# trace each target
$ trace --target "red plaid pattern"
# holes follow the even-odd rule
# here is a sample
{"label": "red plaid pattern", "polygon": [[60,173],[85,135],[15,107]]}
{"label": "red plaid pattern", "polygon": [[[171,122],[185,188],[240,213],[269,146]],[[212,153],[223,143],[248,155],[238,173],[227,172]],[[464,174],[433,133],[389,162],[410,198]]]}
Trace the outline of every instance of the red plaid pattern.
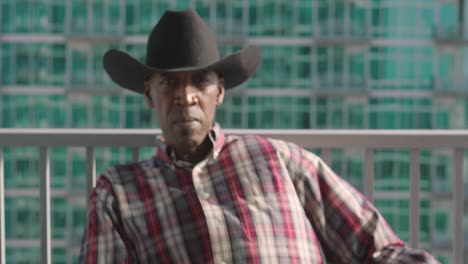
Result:
{"label": "red plaid pattern", "polygon": [[213,149],[206,159],[194,166],[184,166],[172,160],[166,146],[162,141],[158,143],[156,155],[151,159],[131,164],[114,166],[100,176],[91,198],[87,224],[82,244],[80,263],[348,263],[439,263],[424,251],[409,249],[394,233],[379,213],[365,197],[337,175],[317,156],[292,143],[255,136],[225,137],[216,124],[213,130],[215,140]]}

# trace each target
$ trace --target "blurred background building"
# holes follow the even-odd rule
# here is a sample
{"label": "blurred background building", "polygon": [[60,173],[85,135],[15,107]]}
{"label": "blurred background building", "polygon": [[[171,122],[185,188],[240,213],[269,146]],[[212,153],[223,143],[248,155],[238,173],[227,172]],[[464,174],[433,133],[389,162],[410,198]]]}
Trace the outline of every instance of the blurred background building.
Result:
{"label": "blurred background building", "polygon": [[[231,53],[248,44],[260,45],[263,55],[261,68],[250,81],[229,93],[216,118],[223,128],[380,129],[468,129],[468,4],[462,0],[256,0],[217,1],[201,0],[186,1],[124,0],[0,0],[0,123],[2,128],[149,128],[157,126],[142,97],[117,88],[106,75],[102,67],[102,55],[109,48],[121,49],[144,61],[146,37],[166,8],[176,9],[195,8],[217,33],[222,54]],[[7,263],[39,263],[39,199],[38,150],[33,148],[5,148]],[[51,154],[53,263],[72,263],[76,261],[86,215],[85,180],[85,150],[80,148],[53,148]],[[445,263],[451,263],[451,152],[443,150],[421,152],[421,184],[420,235],[421,245]],[[376,205],[403,240],[409,240],[409,151],[379,150],[376,154],[375,173]],[[333,150],[331,166],[359,189],[363,188],[363,154],[357,150]],[[98,173],[113,164],[132,159],[129,151],[116,148],[102,148],[96,153]],[[146,155],[152,155],[152,150],[147,148]]]}

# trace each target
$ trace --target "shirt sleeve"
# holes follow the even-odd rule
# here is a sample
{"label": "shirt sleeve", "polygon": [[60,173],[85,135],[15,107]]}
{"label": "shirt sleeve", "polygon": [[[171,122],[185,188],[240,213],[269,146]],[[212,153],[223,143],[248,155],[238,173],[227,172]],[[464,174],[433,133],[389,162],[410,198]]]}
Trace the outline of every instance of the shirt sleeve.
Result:
{"label": "shirt sleeve", "polygon": [[328,263],[335,263],[440,263],[425,251],[408,248],[398,237],[375,207],[358,191],[350,184],[336,174],[317,156],[294,144],[285,145],[287,160],[287,166],[292,175],[296,191],[308,217],[316,232]]}
{"label": "shirt sleeve", "polygon": [[109,180],[105,177],[101,176],[97,182],[90,199],[88,210],[88,217],[82,241],[80,256],[78,263],[85,263],[89,264],[96,263],[131,263],[127,256],[127,251],[125,245],[125,240],[121,237],[125,237],[123,233],[114,195],[113,196],[112,186]]}

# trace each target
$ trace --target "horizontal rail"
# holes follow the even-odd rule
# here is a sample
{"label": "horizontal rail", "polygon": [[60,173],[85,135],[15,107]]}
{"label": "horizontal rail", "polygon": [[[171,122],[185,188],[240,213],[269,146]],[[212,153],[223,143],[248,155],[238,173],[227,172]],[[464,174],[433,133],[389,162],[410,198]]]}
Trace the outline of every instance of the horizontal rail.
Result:
{"label": "horizontal rail", "polygon": [[[317,130],[295,129],[290,130],[276,129],[271,130],[259,129],[224,129],[225,134],[238,135],[244,135],[253,134],[291,141],[307,148],[412,148],[468,148],[468,130]],[[71,146],[94,147],[106,146],[121,147],[136,147],[153,146],[157,135],[161,134],[161,129],[0,129],[0,146],[37,146],[39,142],[44,146]]]}
{"label": "horizontal rail", "polygon": [[[84,188],[81,191],[77,190],[51,189],[50,194],[51,198],[64,198],[72,200],[75,203],[85,204],[87,200],[87,192]],[[385,199],[390,200],[397,200],[401,199],[408,200],[410,199],[410,193],[407,191],[403,191],[397,190],[393,191],[381,190],[375,190],[373,194],[374,200],[381,200]],[[40,195],[38,189],[30,188],[9,188],[5,190],[5,198],[14,198],[19,197],[24,198],[28,197],[32,198],[36,198]],[[441,195],[437,195],[433,192],[429,191],[421,191],[420,194],[420,199],[426,199],[447,200],[453,198],[451,193]],[[468,201],[468,194],[463,199]]]}
{"label": "horizontal rail", "polygon": [[[456,84],[447,89],[439,85],[434,84],[434,89],[430,90],[374,90],[367,88],[365,82],[361,85],[350,85],[328,84],[326,89],[313,86],[308,87],[312,89],[301,89],[294,87],[273,88],[263,87],[258,87],[250,89],[238,88],[240,90],[227,91],[225,96],[244,96],[267,97],[303,97],[332,96],[357,96],[377,98],[405,98],[409,97],[416,98],[428,98],[447,97],[451,98],[456,97],[468,97],[468,90],[464,89],[467,83]],[[133,92],[121,89],[112,85],[100,83],[89,83],[82,86],[46,85],[37,85],[33,84],[25,85],[0,85],[0,94],[9,95],[64,95],[72,97],[79,96],[114,95],[127,95],[136,96]],[[97,90],[94,86],[99,86]],[[94,87],[94,89],[88,88]]]}

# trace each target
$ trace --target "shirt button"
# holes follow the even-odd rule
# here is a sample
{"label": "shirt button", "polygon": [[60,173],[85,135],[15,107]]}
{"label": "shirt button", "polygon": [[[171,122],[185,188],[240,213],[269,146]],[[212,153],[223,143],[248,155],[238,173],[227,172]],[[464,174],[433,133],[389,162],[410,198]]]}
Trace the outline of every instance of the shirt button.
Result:
{"label": "shirt button", "polygon": [[211,195],[207,192],[203,192],[202,195],[202,196],[204,199],[208,199],[210,196]]}

